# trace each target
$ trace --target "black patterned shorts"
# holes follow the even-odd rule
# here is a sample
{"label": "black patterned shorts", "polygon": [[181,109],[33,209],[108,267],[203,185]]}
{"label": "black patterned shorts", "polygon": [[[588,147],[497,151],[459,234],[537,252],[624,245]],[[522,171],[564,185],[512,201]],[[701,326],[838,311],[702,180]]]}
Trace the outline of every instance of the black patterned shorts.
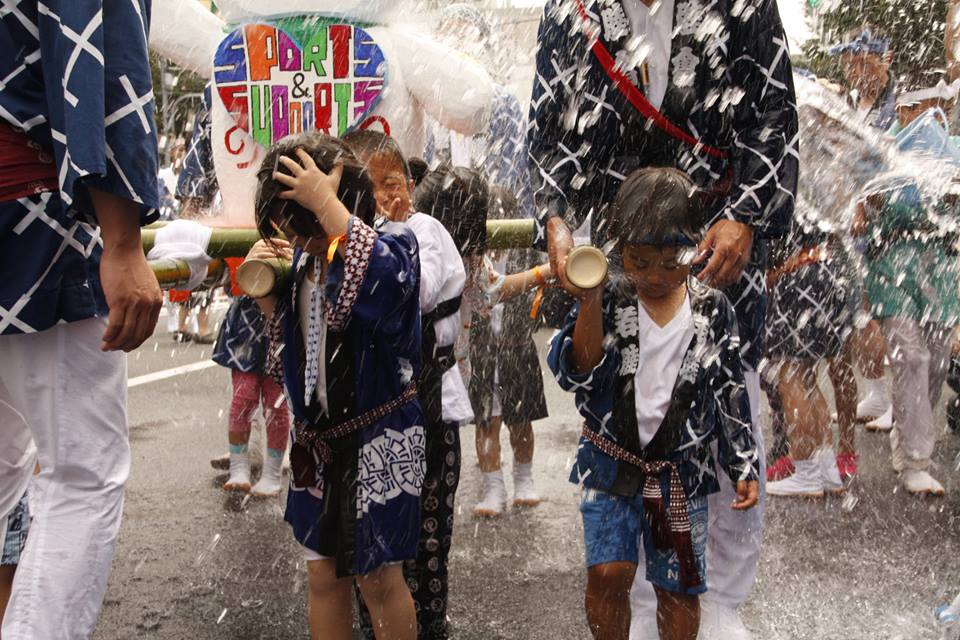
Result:
{"label": "black patterned shorts", "polygon": [[838,262],[822,263],[817,262],[780,277],[775,284],[769,300],[766,322],[766,355],[772,359],[818,360],[837,356],[852,331],[861,301],[860,289],[848,269]]}

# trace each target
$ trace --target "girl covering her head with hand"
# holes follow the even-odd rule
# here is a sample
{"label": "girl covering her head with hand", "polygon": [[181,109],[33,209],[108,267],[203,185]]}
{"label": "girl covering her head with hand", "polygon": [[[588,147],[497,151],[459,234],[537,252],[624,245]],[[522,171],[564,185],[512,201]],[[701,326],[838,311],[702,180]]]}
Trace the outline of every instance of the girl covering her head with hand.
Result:
{"label": "girl covering her head with hand", "polygon": [[[258,174],[256,221],[263,239],[252,248],[247,258],[273,257],[292,252],[292,273],[285,288],[257,301],[267,316],[271,342],[266,370],[282,381],[294,419],[290,488],[285,514],[307,562],[309,583],[309,619],[312,638],[351,638],[351,585],[355,580],[371,613],[378,638],[413,639],[416,635],[415,609],[399,563],[415,557],[419,527],[419,499],[424,471],[424,423],[414,384],[421,364],[418,298],[419,265],[416,239],[406,226],[387,223],[376,231],[371,227],[376,211],[372,182],[350,151],[339,140],[313,132],[284,139],[269,151]],[[386,467],[381,462],[389,456],[394,462]],[[273,238],[278,230],[287,240]]]}

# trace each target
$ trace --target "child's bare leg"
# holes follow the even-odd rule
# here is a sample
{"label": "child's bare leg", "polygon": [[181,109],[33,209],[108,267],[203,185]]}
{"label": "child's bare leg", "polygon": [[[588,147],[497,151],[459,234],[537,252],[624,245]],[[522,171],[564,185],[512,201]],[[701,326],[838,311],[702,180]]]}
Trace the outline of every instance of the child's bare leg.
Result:
{"label": "child's bare leg", "polygon": [[790,446],[795,466],[793,475],[774,482],[767,482],[767,495],[821,498],[826,491],[843,492],[843,479],[833,450],[829,408],[818,384],[817,377],[816,360],[788,362],[781,370],[779,389],[783,401],[785,417],[788,425]]}
{"label": "child's bare leg", "polygon": [[855,363],[860,369],[864,377],[871,380],[882,378],[884,374],[884,358],[886,354],[886,344],[878,324],[875,320],[871,320],[861,329],[855,330],[850,338],[851,348]]}
{"label": "child's bare leg", "polygon": [[510,443],[513,451],[515,463],[528,464],[532,462],[534,451],[534,434],[531,421],[527,421],[514,425],[508,425],[510,437]]}
{"label": "child's bare leg", "polygon": [[784,407],[784,414],[788,427],[789,439],[792,457],[797,460],[807,460],[811,458],[815,450],[823,444],[824,432],[829,425],[829,413],[826,409],[826,403],[817,384],[814,363],[798,361],[792,361],[784,364],[780,372],[779,388]]}
{"label": "child's bare leg", "polygon": [[850,348],[846,344],[839,357],[831,359],[829,365],[829,374],[834,390],[835,402],[837,410],[838,428],[839,433],[838,454],[850,454],[855,453],[855,421],[858,398]]}
{"label": "child's bare leg", "polygon": [[251,486],[248,446],[251,428],[251,418],[259,405],[260,399],[259,377],[255,374],[232,370],[233,394],[229,414],[229,426],[228,439],[230,446],[230,476],[224,486],[226,490],[249,491]]}
{"label": "child's bare leg", "polygon": [[334,559],[308,560],[307,569],[309,586],[308,603],[308,616],[311,640],[350,640],[352,636],[352,621],[351,578],[337,578]]}
{"label": "child's bare leg", "polygon": [[494,416],[485,422],[481,421],[477,423],[475,436],[477,453],[481,472],[481,501],[473,508],[473,514],[478,517],[498,517],[504,514],[506,503],[506,491],[501,466],[501,451],[499,437],[501,421],[500,416]]}
{"label": "child's bare leg", "polygon": [[657,624],[661,640],[696,640],[698,634],[700,621],[700,605],[698,596],[682,594],[668,591],[654,587],[657,599]]}
{"label": "child's bare leg", "polygon": [[261,477],[251,489],[252,495],[260,497],[271,497],[279,495],[282,488],[282,468],[284,455],[286,450],[289,430],[289,418],[286,405],[282,397],[282,390],[276,381],[266,375],[258,375],[264,421],[266,422],[267,450],[263,462]]}
{"label": "child's bare leg", "polygon": [[589,567],[587,571],[587,584],[585,598],[585,607],[589,626],[595,640],[628,640],[629,632],[631,616],[629,594],[637,568],[636,564],[629,562],[610,562]]}
{"label": "child's bare leg", "polygon": [[16,565],[0,565],[0,621],[2,621],[11,593],[14,577],[16,570]]}
{"label": "child's bare leg", "polygon": [[180,332],[185,333],[189,333],[189,310],[188,303],[184,302],[179,304],[178,309],[178,327]]}
{"label": "child's bare leg", "polygon": [[[198,331],[198,336],[207,336],[211,334],[211,330],[209,324],[209,306],[203,303],[199,308],[197,313]],[[201,295],[206,295],[205,293]]]}
{"label": "child's bare leg", "polygon": [[400,563],[381,567],[368,574],[358,578],[357,583],[370,614],[376,640],[414,640],[417,636],[417,625],[414,605],[412,597],[403,575]]}
{"label": "child's bare leg", "polygon": [[480,469],[484,473],[490,473],[501,469],[501,451],[499,438],[501,419],[498,415],[484,422],[477,422],[475,433],[476,447]]}

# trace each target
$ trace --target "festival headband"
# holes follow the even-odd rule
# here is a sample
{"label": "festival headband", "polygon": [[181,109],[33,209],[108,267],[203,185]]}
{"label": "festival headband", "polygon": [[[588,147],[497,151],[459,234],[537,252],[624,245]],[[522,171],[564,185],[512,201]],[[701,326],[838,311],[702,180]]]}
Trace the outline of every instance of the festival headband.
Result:
{"label": "festival headband", "polygon": [[632,241],[628,244],[650,245],[667,247],[674,246],[697,247],[699,243],[683,234],[672,234],[660,237],[659,238],[653,234],[649,234],[636,241]]}
{"label": "festival headband", "polygon": [[848,42],[836,44],[828,49],[828,54],[832,56],[839,55],[845,53],[868,53],[882,55],[888,52],[890,45],[890,39],[878,38],[873,37],[871,30],[867,28],[862,31],[857,37]]}
{"label": "festival headband", "polygon": [[946,101],[951,101],[956,99],[960,85],[960,80],[948,85],[942,79],[936,86],[929,87],[906,92],[897,97],[897,106],[904,105],[916,104],[923,101],[933,99],[938,99]]}

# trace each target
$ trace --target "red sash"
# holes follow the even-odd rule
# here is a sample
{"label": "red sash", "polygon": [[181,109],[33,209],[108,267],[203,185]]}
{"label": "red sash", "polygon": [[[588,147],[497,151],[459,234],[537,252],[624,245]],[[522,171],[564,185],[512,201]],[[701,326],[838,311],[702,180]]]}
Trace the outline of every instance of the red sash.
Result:
{"label": "red sash", "polygon": [[[602,67],[620,92],[643,117],[650,121],[659,129],[673,138],[695,147],[701,148],[705,153],[716,158],[725,159],[729,157],[729,153],[705,143],[687,133],[664,116],[652,105],[621,69],[617,68],[614,58],[599,39],[592,36],[588,29],[584,29],[584,36],[594,41],[591,47],[593,53]],[[593,25],[582,0],[576,0],[580,17],[585,27]]]}
{"label": "red sash", "polygon": [[9,201],[48,191],[59,190],[56,168],[51,154],[29,139],[25,133],[6,122],[0,122],[0,202]]}

